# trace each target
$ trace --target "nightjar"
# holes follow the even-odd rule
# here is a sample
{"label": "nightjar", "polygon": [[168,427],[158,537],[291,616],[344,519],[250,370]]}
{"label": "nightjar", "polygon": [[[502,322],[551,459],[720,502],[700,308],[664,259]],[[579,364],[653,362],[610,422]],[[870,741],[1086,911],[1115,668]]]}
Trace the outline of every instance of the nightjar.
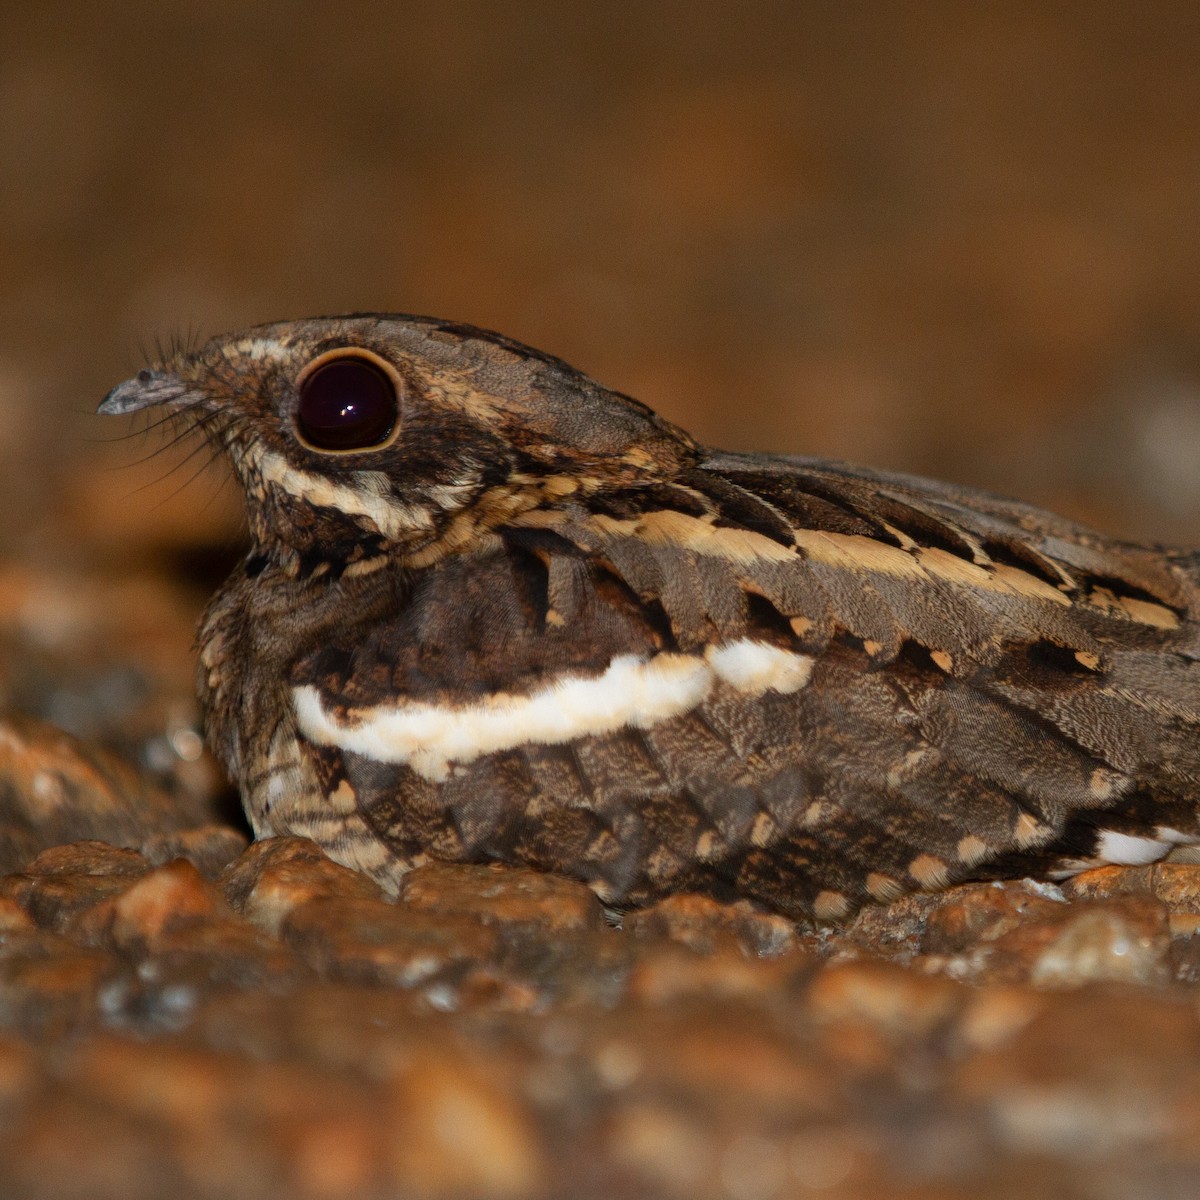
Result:
{"label": "nightjar", "polygon": [[600,386],[560,360],[484,330],[429,318],[374,314],[276,323],[216,339],[121,383],[100,406],[108,414],[165,405],[226,451],[246,494],[252,549],[209,606],[200,627],[198,682],[211,745],[239,786],[256,835],[301,834],[393,891],[403,871],[429,860],[514,863],[582,878],[612,905],[637,904],[680,889],[751,899],[798,918],[842,919],[862,903],[969,879],[1070,872],[1098,862],[1146,863],[1200,837],[1200,555],[1124,543],[1029,507],[968,489],[819,460],[711,451],[634,399]]}

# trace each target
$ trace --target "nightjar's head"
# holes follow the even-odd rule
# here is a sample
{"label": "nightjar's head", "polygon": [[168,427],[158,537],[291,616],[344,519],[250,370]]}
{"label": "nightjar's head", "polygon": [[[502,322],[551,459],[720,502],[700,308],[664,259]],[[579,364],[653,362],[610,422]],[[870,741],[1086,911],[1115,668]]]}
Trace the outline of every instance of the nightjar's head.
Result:
{"label": "nightjar's head", "polygon": [[626,485],[667,474],[695,458],[692,440],[636,401],[603,388],[558,360],[486,331],[425,318],[388,315],[357,315],[277,323],[213,339],[197,351],[144,370],[109,393],[99,411],[118,414],[160,405],[183,416],[227,452],[247,495],[252,534],[259,549],[292,561],[355,563],[389,553],[417,565],[487,537],[489,529],[519,512],[567,501],[580,490]]}

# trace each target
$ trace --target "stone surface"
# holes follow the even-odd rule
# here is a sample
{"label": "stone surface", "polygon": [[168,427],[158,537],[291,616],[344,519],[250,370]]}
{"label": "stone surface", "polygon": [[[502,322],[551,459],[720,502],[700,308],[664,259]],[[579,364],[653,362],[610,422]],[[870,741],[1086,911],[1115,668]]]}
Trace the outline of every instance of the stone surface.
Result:
{"label": "stone surface", "polygon": [[566,878],[529,872],[514,872],[499,868],[453,864],[434,864],[411,871],[402,882],[399,900],[407,908],[447,915],[455,914],[506,927],[527,927],[547,936],[604,928],[604,917],[598,900],[588,887]]}
{"label": "stone surface", "polygon": [[189,806],[145,774],[99,746],[86,744],[51,726],[23,717],[11,715],[0,718],[0,870],[13,871],[43,849],[73,838],[96,837],[117,845],[138,846],[151,837],[177,833],[205,819],[197,806]]}
{"label": "stone surface", "polygon": [[1195,937],[1171,925],[1171,904],[1186,916],[1190,884],[1180,870],[1118,872],[1056,889],[1027,882],[966,887],[869,912],[842,929],[798,930],[752,908],[681,895],[611,925],[588,890],[568,881],[511,869],[430,867],[414,873],[395,901],[300,838],[277,838],[248,847],[214,880],[185,857],[158,863],[142,852],[90,840],[49,848],[0,882],[0,1170],[13,1197],[375,1198],[402,1197],[696,1197],[702,1200],[893,1197],[1184,1195],[1200,1164],[1200,1001],[1179,967]]}
{"label": "stone surface", "polygon": [[[115,841],[123,830],[113,823],[122,804],[136,800],[146,815],[142,830],[176,830],[218,815],[227,824],[235,812],[218,769],[204,750],[192,682],[191,646],[200,598],[155,572],[108,574],[73,565],[40,570],[7,562],[0,566],[0,710],[7,714],[0,746],[0,787],[6,795],[0,839],[8,836],[14,799],[35,812],[44,837],[52,832],[44,820],[56,807],[75,805],[77,822],[87,813],[110,822],[103,834]],[[30,755],[45,775],[27,777]],[[175,802],[169,814],[160,801],[163,791]],[[101,753],[115,750],[121,761]],[[19,710],[29,721],[10,716]]]}

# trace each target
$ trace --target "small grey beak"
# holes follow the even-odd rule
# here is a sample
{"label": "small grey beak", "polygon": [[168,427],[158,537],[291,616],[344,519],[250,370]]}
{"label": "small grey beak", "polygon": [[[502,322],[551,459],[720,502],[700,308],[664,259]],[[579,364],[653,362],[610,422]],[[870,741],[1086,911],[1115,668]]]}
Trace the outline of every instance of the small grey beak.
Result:
{"label": "small grey beak", "polygon": [[156,406],[177,404],[188,395],[188,387],[176,375],[144,368],[137,376],[118,385],[109,392],[98,408],[98,413],[106,415],[121,415]]}

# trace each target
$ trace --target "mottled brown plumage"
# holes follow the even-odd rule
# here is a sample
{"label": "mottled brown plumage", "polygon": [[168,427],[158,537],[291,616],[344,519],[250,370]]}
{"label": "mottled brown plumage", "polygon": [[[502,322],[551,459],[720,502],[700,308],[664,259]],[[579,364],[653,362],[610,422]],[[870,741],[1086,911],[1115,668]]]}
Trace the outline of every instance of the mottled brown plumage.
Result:
{"label": "mottled brown plumage", "polygon": [[[1146,861],[1200,835],[1200,563],[1194,555],[1126,544],[1032,508],[961,488],[821,461],[709,451],[629,397],[606,390],[559,361],[491,333],[423,318],[372,315],[281,323],[218,339],[115,388],[101,409],[119,413],[161,403],[185,415],[227,451],[246,492],[253,549],[212,603],[201,625],[199,683],[212,745],[238,783],[257,833],[302,833],[392,888],[403,870],[428,859],[517,862],[582,877],[613,903],[637,903],[681,888],[751,898],[795,916],[839,919],[863,902],[970,878],[1073,870],[1094,860]],[[360,436],[321,424],[360,419],[337,398],[341,378],[395,395],[395,408]]]}

